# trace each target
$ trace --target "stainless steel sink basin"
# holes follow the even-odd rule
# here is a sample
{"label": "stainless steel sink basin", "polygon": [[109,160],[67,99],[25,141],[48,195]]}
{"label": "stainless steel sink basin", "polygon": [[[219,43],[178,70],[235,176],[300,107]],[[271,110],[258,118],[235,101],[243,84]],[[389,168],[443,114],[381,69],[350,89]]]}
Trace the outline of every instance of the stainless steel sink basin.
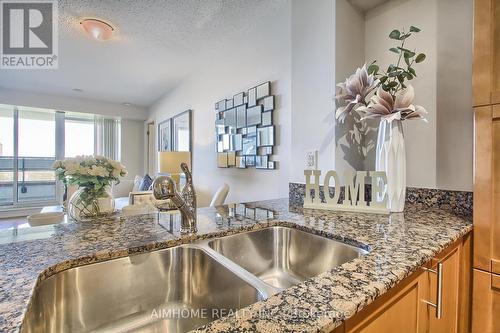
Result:
{"label": "stainless steel sink basin", "polygon": [[313,277],[366,253],[364,250],[333,240],[291,228],[277,226],[233,235],[208,241],[208,246],[229,259],[269,285],[279,289],[283,289],[302,282],[307,279]]}
{"label": "stainless steel sink basin", "polygon": [[291,228],[277,226],[171,248],[74,268],[55,274],[37,285],[20,332],[186,332],[268,297],[285,288],[292,286],[366,253],[364,250],[326,238]]}
{"label": "stainless steel sink basin", "polygon": [[43,281],[36,287],[31,306],[26,316],[21,332],[183,332],[196,328],[222,316],[227,315],[227,311],[241,308],[263,299],[264,295],[240,278],[201,249],[188,246],[182,246],[70,269],[57,274]]}

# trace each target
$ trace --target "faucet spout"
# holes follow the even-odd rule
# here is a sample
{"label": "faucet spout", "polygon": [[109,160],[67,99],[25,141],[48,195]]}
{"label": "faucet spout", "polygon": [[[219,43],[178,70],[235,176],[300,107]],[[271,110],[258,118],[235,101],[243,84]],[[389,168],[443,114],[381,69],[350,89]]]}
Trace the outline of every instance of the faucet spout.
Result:
{"label": "faucet spout", "polygon": [[[153,183],[153,195],[158,200],[165,200],[170,199],[171,201],[181,213],[181,233],[186,233],[188,234],[197,232],[196,213],[195,209],[187,202],[183,198],[177,191],[175,183],[170,176],[158,176]],[[158,210],[167,210],[161,205],[157,205]]]}

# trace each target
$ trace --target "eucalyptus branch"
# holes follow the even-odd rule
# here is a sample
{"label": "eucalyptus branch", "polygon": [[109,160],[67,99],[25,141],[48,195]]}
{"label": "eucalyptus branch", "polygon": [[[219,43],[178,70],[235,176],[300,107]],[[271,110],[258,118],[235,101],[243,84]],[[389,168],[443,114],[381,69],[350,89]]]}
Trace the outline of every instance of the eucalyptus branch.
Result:
{"label": "eucalyptus branch", "polygon": [[[413,34],[421,31],[418,27],[411,26],[407,33],[405,29],[399,30],[394,30],[389,34],[389,38],[398,41],[398,46],[389,48],[391,49],[388,50],[398,55],[396,64],[391,64],[388,66],[386,71],[379,72],[380,69],[375,60],[368,68],[368,73],[374,75],[380,82],[382,89],[388,92],[393,96],[399,91],[406,88],[406,82],[411,80],[417,76],[415,70],[412,66],[416,63],[420,63],[424,61],[426,57],[424,53],[417,54],[416,50],[411,51],[405,47],[406,40]],[[401,60],[404,59],[406,64],[406,68],[402,68]]]}

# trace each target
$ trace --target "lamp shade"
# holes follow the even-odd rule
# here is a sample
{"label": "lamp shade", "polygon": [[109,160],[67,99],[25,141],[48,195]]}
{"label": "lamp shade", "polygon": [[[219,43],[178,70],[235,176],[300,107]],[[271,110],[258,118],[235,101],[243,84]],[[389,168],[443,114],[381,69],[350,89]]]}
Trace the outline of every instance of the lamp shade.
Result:
{"label": "lamp shade", "polygon": [[166,151],[162,152],[158,152],[158,172],[161,173],[178,174],[183,172],[180,166],[183,162],[187,164],[190,170],[191,169],[191,165],[190,152],[180,151]]}

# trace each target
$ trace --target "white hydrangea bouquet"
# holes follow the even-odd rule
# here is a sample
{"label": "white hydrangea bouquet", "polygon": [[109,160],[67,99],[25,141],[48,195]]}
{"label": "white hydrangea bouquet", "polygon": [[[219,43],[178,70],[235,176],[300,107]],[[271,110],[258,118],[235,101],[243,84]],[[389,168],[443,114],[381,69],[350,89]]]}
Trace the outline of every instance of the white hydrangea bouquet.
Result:
{"label": "white hydrangea bouquet", "polygon": [[102,214],[114,210],[114,203],[108,192],[113,183],[119,183],[120,177],[124,177],[127,173],[126,169],[120,162],[101,156],[79,156],[62,160],[55,161],[52,167],[55,171],[56,177],[66,185],[76,185],[79,189],[69,200],[68,209],[69,215],[77,220],[83,220],[87,218],[92,218]]}

